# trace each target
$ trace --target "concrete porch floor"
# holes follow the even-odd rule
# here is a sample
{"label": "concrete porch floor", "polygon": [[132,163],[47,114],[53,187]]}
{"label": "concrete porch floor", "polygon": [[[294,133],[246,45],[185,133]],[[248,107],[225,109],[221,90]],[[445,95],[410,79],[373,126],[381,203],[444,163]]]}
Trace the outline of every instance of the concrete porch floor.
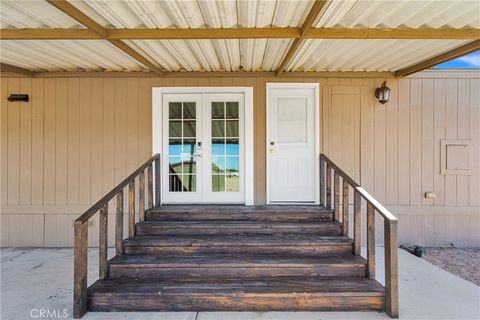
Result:
{"label": "concrete porch floor", "polygon": [[[1,300],[0,319],[5,320],[40,318],[41,309],[57,312],[57,316],[49,319],[68,319],[72,316],[73,248],[59,249],[27,248],[22,249],[5,248],[0,250],[1,266]],[[480,319],[480,287],[453,275],[437,267],[402,250],[399,250],[399,275],[400,319]],[[89,312],[82,319],[151,319],[174,320],[218,320],[222,319],[235,320],[259,319],[272,320],[381,319],[389,319],[385,313],[367,312],[267,312],[263,313],[251,312],[158,312],[107,313]],[[89,249],[89,286],[98,276],[98,250]],[[383,283],[383,247],[377,247],[377,279]]]}

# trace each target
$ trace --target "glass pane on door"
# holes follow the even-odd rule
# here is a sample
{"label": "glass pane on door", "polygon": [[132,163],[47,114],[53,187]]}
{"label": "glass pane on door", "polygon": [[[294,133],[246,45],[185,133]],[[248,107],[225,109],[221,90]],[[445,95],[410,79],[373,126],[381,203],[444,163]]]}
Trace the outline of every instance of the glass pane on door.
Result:
{"label": "glass pane on door", "polygon": [[212,173],[211,179],[212,183],[212,192],[240,192],[240,167],[239,128],[239,102],[212,102],[211,107],[211,112],[212,116],[211,123]]}
{"label": "glass pane on door", "polygon": [[197,143],[196,117],[196,102],[169,102],[169,182],[169,192],[195,192],[197,189],[196,183],[197,179],[196,149]]}

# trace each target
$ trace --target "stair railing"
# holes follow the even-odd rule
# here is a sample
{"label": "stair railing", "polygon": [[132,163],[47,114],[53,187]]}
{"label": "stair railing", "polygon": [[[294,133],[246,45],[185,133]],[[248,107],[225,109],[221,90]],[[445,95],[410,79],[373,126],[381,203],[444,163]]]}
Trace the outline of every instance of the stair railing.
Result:
{"label": "stair railing", "polygon": [[[397,227],[398,219],[391,213],[372,196],[326,156],[320,153],[320,204],[334,210],[334,217],[335,221],[342,221],[342,235],[348,235],[349,227],[349,198],[350,188],[352,188],[354,197],[353,206],[353,232],[354,246],[353,250],[355,255],[360,255],[361,235],[361,214],[362,198],[366,201],[367,255],[367,272],[370,279],[375,279],[375,212],[378,212],[384,219],[385,280],[385,290],[386,298],[385,303],[386,313],[393,318],[398,318],[399,314],[398,291],[398,260]],[[342,209],[340,213],[340,176],[342,179]],[[332,172],[333,174],[333,206],[332,203]]]}
{"label": "stair railing", "polygon": [[[160,154],[156,154],[148,160],[91,207],[74,222],[74,277],[73,300],[73,314],[74,318],[80,318],[87,312],[87,274],[88,266],[87,262],[88,254],[88,229],[89,221],[98,211],[99,215],[99,276],[102,280],[108,276],[107,260],[108,238],[108,211],[109,203],[115,196],[115,205],[116,209],[115,222],[115,249],[116,255],[123,255],[123,249],[124,189],[128,187],[128,234],[130,237],[135,236],[135,199],[137,198],[139,202],[138,206],[139,210],[139,221],[145,221],[145,209],[153,207],[155,200],[155,207],[160,206]],[[135,186],[138,177],[138,195]],[[145,189],[147,196],[147,204],[145,204]],[[145,182],[145,171],[147,171],[147,182]]]}

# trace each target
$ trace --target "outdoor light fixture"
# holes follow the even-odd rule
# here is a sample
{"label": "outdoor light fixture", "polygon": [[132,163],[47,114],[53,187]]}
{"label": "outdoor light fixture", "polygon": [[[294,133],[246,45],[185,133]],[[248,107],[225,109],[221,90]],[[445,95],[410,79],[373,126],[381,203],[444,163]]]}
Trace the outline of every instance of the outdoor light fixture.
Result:
{"label": "outdoor light fixture", "polygon": [[388,102],[390,96],[391,90],[390,88],[386,86],[386,81],[384,81],[381,86],[382,87],[376,88],[375,92],[375,96],[381,104],[384,104]]}
{"label": "outdoor light fixture", "polygon": [[28,102],[29,100],[29,95],[27,94],[10,94],[7,99],[8,101],[13,102]]}

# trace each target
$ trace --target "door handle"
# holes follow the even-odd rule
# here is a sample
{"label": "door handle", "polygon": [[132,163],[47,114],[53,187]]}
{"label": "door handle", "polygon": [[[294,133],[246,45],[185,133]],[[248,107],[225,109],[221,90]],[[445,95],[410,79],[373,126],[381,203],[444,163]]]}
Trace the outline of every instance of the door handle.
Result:
{"label": "door handle", "polygon": [[276,144],[274,143],[276,142],[272,141],[271,140],[270,145],[274,146]]}

